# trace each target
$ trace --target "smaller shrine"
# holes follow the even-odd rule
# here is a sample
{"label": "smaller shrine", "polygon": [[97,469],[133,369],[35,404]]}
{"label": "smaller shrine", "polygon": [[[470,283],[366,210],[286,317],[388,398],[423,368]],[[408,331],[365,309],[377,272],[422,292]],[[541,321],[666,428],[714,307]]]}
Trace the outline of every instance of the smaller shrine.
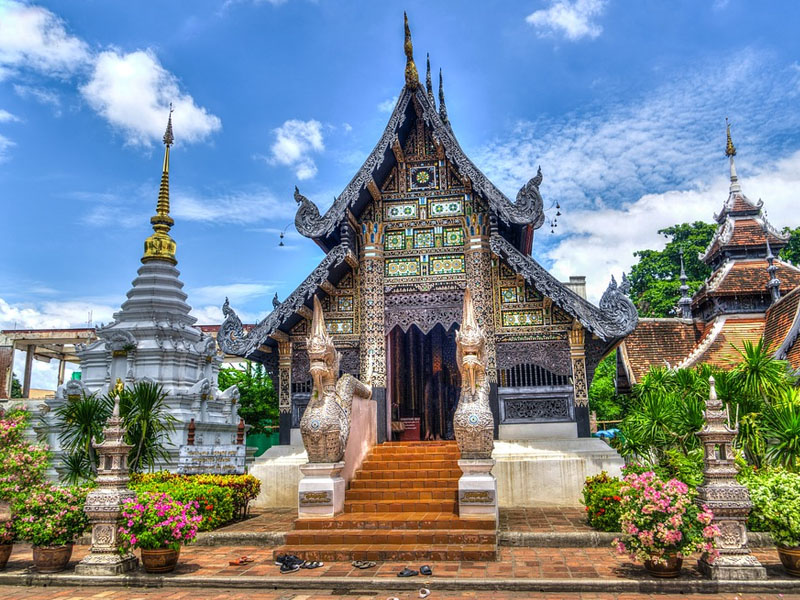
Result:
{"label": "smaller shrine", "polygon": [[76,345],[82,377],[59,386],[55,398],[46,402],[50,410],[45,416],[50,447],[59,455],[58,433],[52,420],[53,409],[84,394],[109,394],[119,378],[127,387],[142,380],[160,384],[167,395],[168,411],[178,420],[168,445],[169,461],[161,467],[175,468],[178,463],[180,445],[186,444],[189,422],[195,421],[197,444],[235,444],[239,419],[237,412],[238,390],[234,385],[224,391],[217,388],[217,378],[222,359],[215,338],[195,327],[196,318],[190,315],[191,309],[177,268],[176,243],[169,234],[174,222],[170,214],[169,178],[170,150],[174,142],[171,110],[163,140],[165,147],[161,180],[155,214],[150,220],[154,232],[145,240],[140,267],[120,311],[114,314],[113,322],[96,328],[97,342]]}

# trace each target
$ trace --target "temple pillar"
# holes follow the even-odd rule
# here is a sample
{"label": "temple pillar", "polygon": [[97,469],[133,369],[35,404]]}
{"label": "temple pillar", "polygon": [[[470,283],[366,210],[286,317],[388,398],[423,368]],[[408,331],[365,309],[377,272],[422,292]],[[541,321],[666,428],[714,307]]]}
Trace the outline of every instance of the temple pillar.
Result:
{"label": "temple pillar", "polygon": [[588,387],[585,359],[585,331],[579,322],[575,321],[569,333],[570,356],[571,360],[575,418],[576,418],[578,437],[591,437],[589,420]]}
{"label": "temple pillar", "polygon": [[492,294],[493,286],[491,258],[491,251],[489,241],[489,220],[487,216],[482,214],[474,214],[465,217],[465,231],[466,235],[465,256],[465,266],[468,286],[472,295],[472,299],[478,324],[486,334],[487,374],[489,381],[496,384],[497,380],[496,355],[496,346],[494,326]]}
{"label": "temple pillar", "polygon": [[278,340],[278,349],[279,353],[278,368],[278,378],[279,382],[278,389],[279,419],[279,445],[289,445],[291,438],[292,414],[291,389],[292,345],[290,340],[286,337]]}
{"label": "temple pillar", "polygon": [[11,391],[14,355],[14,348],[13,341],[1,335],[0,336],[0,400],[11,398]]}
{"label": "temple pillar", "polygon": [[62,354],[62,358],[59,359],[59,363],[57,381],[57,386],[61,386],[64,382],[65,374],[65,366],[66,362]]}
{"label": "temple pillar", "polygon": [[26,356],[23,380],[22,389],[22,398],[30,398],[31,380],[32,366],[34,357],[35,345],[30,344],[26,346]]}
{"label": "temple pillar", "polygon": [[361,225],[361,234],[359,278],[359,295],[361,322],[360,327],[359,356],[359,379],[372,387],[372,396],[377,405],[378,425],[378,441],[385,441],[390,425],[391,407],[386,406],[387,399],[386,390],[387,380],[384,283],[383,223],[366,222]]}

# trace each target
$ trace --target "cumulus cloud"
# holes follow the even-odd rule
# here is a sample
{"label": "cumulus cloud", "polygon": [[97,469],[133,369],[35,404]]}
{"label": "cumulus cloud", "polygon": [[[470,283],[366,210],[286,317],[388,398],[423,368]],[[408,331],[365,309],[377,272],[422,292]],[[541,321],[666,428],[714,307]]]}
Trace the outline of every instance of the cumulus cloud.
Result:
{"label": "cumulus cloud", "polygon": [[1,0],[0,5],[0,79],[22,68],[32,69],[47,75],[64,76],[71,74],[85,66],[90,59],[90,52],[86,43],[80,39],[69,34],[62,20],[47,9],[10,0]]}
{"label": "cumulus cloud", "polygon": [[161,65],[158,59],[151,50],[140,50],[128,53],[121,53],[116,50],[100,52],[96,59],[90,80],[79,89],[89,105],[123,133],[128,143],[148,146],[163,135],[170,102],[174,104],[175,112],[173,118],[177,141],[192,142],[202,140],[221,128],[221,120],[202,107],[197,106],[192,96],[181,91],[178,79]]}
{"label": "cumulus cloud", "polygon": [[602,27],[595,20],[605,12],[606,0],[552,0],[548,8],[535,11],[526,17],[526,21],[536,29],[538,35],[542,37],[549,37],[559,35],[571,41],[576,41],[586,37],[592,39],[597,38],[602,32]]}
{"label": "cumulus cloud", "polygon": [[174,196],[172,215],[177,218],[195,221],[212,221],[216,223],[249,224],[276,219],[283,219],[293,217],[297,205],[288,197],[284,200],[277,199],[272,193],[265,189],[260,190],[234,192],[226,194],[205,196],[188,192],[177,192]]}
{"label": "cumulus cloud", "polygon": [[396,105],[398,100],[398,96],[396,94],[394,97],[385,100],[378,104],[377,107],[380,112],[387,113],[391,113]]}
{"label": "cumulus cloud", "polygon": [[318,171],[311,154],[324,151],[322,125],[319,121],[313,120],[304,121],[293,119],[285,121],[282,126],[274,130],[276,138],[271,148],[271,155],[269,161],[274,164],[284,165],[293,168],[298,179],[303,180],[313,178]]}

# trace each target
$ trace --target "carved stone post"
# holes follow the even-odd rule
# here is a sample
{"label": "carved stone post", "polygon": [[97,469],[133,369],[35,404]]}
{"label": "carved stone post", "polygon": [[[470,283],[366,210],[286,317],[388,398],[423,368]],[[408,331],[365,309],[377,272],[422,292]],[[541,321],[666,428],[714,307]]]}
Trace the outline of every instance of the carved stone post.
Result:
{"label": "carved stone post", "polygon": [[569,332],[570,355],[572,368],[573,388],[575,417],[577,424],[578,437],[590,437],[590,431],[588,401],[588,385],[585,358],[585,331],[579,322],[575,321]]}
{"label": "carved stone post", "polygon": [[287,337],[278,340],[279,360],[278,359],[279,375],[278,395],[279,405],[279,441],[281,445],[289,445],[291,441],[292,411],[291,392],[292,360],[292,343]]}
{"label": "carved stone post", "polygon": [[[383,223],[364,222],[362,226],[362,239],[360,257],[360,275],[359,280],[361,309],[360,313],[362,318],[360,334],[359,379],[369,385],[386,389],[386,345],[384,291],[384,252],[383,247],[384,227]],[[371,368],[371,381],[367,379]]]}
{"label": "carved stone post", "polygon": [[707,505],[714,514],[713,523],[719,527],[720,533],[716,540],[720,555],[712,564],[703,559],[698,560],[699,568],[711,579],[741,580],[766,579],[766,570],[748,548],[746,521],[752,505],[747,488],[736,481],[737,473],[732,445],[738,429],[728,427],[728,413],[717,396],[714,378],[710,377],[710,394],[705,413],[706,425],[697,434],[701,441],[704,453],[704,480],[696,500],[698,505]]}
{"label": "carved stone post", "polygon": [[129,450],[132,446],[123,442],[125,431],[119,413],[119,395],[117,394],[112,415],[107,421],[103,432],[105,441],[95,445],[99,459],[98,475],[96,479],[97,487],[89,492],[84,509],[92,524],[92,544],[90,552],[76,565],[75,572],[81,575],[116,575],[135,569],[139,560],[131,553],[120,554],[118,550],[118,527],[117,522],[124,502],[135,497],[135,493],[128,488],[129,478],[127,460]]}

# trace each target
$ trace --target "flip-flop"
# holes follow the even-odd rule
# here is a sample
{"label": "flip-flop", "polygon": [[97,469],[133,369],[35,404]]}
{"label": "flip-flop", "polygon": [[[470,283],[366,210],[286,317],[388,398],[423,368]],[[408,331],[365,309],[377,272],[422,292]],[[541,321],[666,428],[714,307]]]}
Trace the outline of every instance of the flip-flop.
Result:
{"label": "flip-flop", "polygon": [[352,562],[352,566],[353,566],[359,569],[366,569],[375,567],[377,563],[373,561],[356,560]]}
{"label": "flip-flop", "polygon": [[424,565],[420,567],[420,573],[423,575],[427,576],[431,576],[432,574],[432,570],[429,565]]}
{"label": "flip-flop", "polygon": [[410,577],[419,575],[418,571],[410,569],[406,567],[396,575],[399,577]]}
{"label": "flip-flop", "polygon": [[431,593],[429,589],[425,588],[421,588],[419,591],[419,598],[423,599],[428,597]]}
{"label": "flip-flop", "polygon": [[301,566],[301,568],[306,569],[313,569],[321,567],[325,564],[324,563],[316,561],[305,561]]}

